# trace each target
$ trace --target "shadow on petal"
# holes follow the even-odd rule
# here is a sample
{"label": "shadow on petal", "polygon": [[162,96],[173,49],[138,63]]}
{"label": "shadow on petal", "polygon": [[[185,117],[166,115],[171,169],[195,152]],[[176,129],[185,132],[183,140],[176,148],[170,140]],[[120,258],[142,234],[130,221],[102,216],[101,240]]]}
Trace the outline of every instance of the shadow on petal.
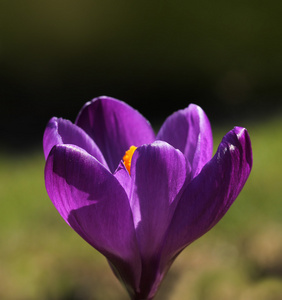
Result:
{"label": "shadow on petal", "polygon": [[132,235],[130,239],[127,234],[131,231],[129,227],[127,232],[125,233],[120,226],[122,222],[126,223],[126,217],[122,220],[116,216],[115,210],[107,211],[107,215],[103,215],[104,208],[98,203],[74,210],[69,213],[68,221],[71,227],[86,241],[106,257],[113,272],[125,287],[130,295],[134,295],[138,289],[139,283],[139,274],[141,273],[140,264],[140,259],[134,238],[134,231],[131,232]]}
{"label": "shadow on petal", "polygon": [[233,130],[226,134],[219,146],[217,152],[209,163],[205,165],[199,175],[192,180],[187,186],[180,199],[167,234],[162,255],[162,268],[165,268],[168,262],[172,260],[188,245],[211,229],[226,213],[242,189],[250,173],[252,166],[252,154],[251,143],[247,131],[243,128],[235,127]]}
{"label": "shadow on petal", "polygon": [[117,179],[94,158],[85,151],[80,148],[68,145],[58,145],[53,148],[48,157],[45,169],[45,181],[48,194],[54,205],[65,220],[77,233],[96,249],[106,256],[117,271],[118,276],[127,287],[130,292],[137,289],[139,285],[141,270],[141,261],[134,228],[132,214],[127,195]]}

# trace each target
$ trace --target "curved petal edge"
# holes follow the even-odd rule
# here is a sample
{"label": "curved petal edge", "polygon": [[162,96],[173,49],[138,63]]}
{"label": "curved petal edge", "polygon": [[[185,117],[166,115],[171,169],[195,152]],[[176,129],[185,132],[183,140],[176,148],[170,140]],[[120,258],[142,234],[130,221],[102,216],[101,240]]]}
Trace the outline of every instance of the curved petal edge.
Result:
{"label": "curved petal edge", "polygon": [[195,177],[201,170],[204,165],[212,158],[213,144],[212,132],[209,120],[202,108],[194,104],[190,104],[187,108],[178,111],[174,113],[166,119],[159,132],[156,138],[167,142],[177,149],[179,149],[185,156],[189,162],[192,168],[192,177]]}
{"label": "curved petal edge", "polygon": [[80,148],[68,145],[57,145],[52,148],[47,160],[45,170],[45,182],[47,192],[54,205],[60,214],[69,225],[86,241],[104,255],[105,255],[115,270],[115,273],[125,285],[130,293],[135,293],[133,289],[138,289],[139,285],[141,270],[140,256],[136,239],[132,215],[127,195],[123,188],[115,177],[96,159]]}
{"label": "curved petal edge", "polygon": [[115,171],[126,151],[133,145],[137,147],[147,143],[152,143],[155,139],[155,134],[150,124],[141,114],[126,103],[110,97],[101,96],[85,104],[79,113],[75,122],[80,127],[93,139],[98,146],[106,160],[109,167],[112,173]]}
{"label": "curved petal edge", "polygon": [[224,216],[242,189],[250,173],[252,166],[252,153],[251,142],[246,128],[236,127],[225,135],[214,157],[203,168],[199,175],[190,182],[185,189],[180,199],[168,231],[164,247],[162,260],[164,265],[169,261],[174,259],[181,251],[184,248],[208,231]]}

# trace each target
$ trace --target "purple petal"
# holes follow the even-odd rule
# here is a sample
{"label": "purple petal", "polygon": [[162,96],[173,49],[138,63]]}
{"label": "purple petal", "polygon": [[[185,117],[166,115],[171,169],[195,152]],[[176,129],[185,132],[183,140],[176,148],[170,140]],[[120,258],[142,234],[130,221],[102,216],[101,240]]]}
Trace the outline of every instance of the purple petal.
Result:
{"label": "purple petal", "polygon": [[105,158],[111,171],[114,172],[121,160],[127,150],[133,145],[137,147],[143,144],[150,143],[155,140],[155,135],[148,121],[137,111],[125,103],[112,98],[103,96],[92,100],[91,102],[86,103],[80,112],[76,120],[76,124],[87,132],[99,147]]}
{"label": "purple petal", "polygon": [[107,164],[101,152],[98,147],[90,137],[79,127],[75,125],[68,120],[63,120],[65,119],[53,117],[48,123],[45,130],[43,140],[43,146],[45,158],[46,160],[49,154],[49,153],[53,147],[58,144],[72,144],[80,147],[86,151],[100,161],[103,165],[107,167]]}
{"label": "purple petal", "polygon": [[[186,161],[184,155],[166,142],[159,141],[149,145],[144,145],[138,148],[133,155],[131,169],[132,184],[131,199],[130,199],[139,247],[143,261],[142,267],[141,290],[150,292],[151,285],[155,283],[158,269],[158,260],[160,248],[163,243],[164,236],[170,223],[172,217],[178,200],[178,195],[186,179]],[[147,296],[145,292],[144,296]]]}
{"label": "purple petal", "polygon": [[131,177],[128,172],[123,162],[121,161],[119,165],[113,175],[114,175],[124,189],[128,196],[129,197],[130,197],[131,189],[132,182]]}
{"label": "purple petal", "polygon": [[169,117],[166,120],[162,126],[156,138],[167,142],[177,149],[179,149],[185,156],[189,162],[192,168],[192,177],[195,177],[199,173],[202,168],[212,157],[213,145],[212,133],[210,123],[204,111],[198,106],[194,104],[190,104],[186,109],[177,111]]}
{"label": "purple petal", "polygon": [[218,148],[217,152],[210,162],[205,165],[200,173],[187,187],[184,191],[179,201],[166,238],[166,243],[164,244],[163,257],[163,264],[166,265],[167,261],[171,260],[185,247],[212,228],[225,214],[242,189],[250,173],[252,165],[252,152],[250,139],[247,130],[239,127],[236,127],[224,137]]}
{"label": "purple petal", "polygon": [[141,270],[140,259],[135,233],[131,210],[128,198],[124,190],[115,177],[101,164],[92,156],[80,148],[68,145],[58,145],[53,148],[48,157],[45,169],[45,181],[47,192],[54,205],[67,223],[82,237],[91,245],[107,257],[116,273],[125,284],[129,291],[136,288],[139,283]]}

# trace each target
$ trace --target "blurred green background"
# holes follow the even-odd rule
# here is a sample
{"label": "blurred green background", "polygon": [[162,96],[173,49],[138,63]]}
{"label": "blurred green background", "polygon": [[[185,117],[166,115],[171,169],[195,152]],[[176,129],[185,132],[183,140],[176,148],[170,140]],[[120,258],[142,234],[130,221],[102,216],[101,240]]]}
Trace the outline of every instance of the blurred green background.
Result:
{"label": "blurred green background", "polygon": [[144,1],[82,0],[78,1],[0,0],[0,91],[1,107],[0,130],[0,299],[19,300],[126,299],[126,294],[111,272],[104,258],[89,246],[65,224],[52,205],[45,191],[43,176],[44,164],[41,142],[45,125],[53,115],[73,120],[84,103],[96,96],[109,95],[125,101],[136,108],[149,119],[156,129],[174,111],[185,107],[191,102],[201,105],[210,118],[215,138],[215,150],[223,135],[235,125],[246,127],[252,139],[254,156],[254,167],[246,186],[224,219],[211,231],[184,251],[176,261],[163,284],[156,299],[169,300],[179,299],[208,300],[218,299],[235,300],[282,300],[282,210],[281,194],[282,112],[282,26],[280,1],[187,1],[173,0]]}

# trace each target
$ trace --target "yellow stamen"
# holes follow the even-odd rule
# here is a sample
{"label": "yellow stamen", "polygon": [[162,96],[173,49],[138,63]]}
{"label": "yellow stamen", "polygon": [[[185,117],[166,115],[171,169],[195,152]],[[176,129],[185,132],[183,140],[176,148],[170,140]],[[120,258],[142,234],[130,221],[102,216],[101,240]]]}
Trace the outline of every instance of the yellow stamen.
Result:
{"label": "yellow stamen", "polygon": [[138,147],[132,146],[129,148],[130,149],[126,151],[124,156],[123,157],[123,162],[125,166],[129,173],[130,174],[131,163],[132,157],[134,153],[137,148]]}

